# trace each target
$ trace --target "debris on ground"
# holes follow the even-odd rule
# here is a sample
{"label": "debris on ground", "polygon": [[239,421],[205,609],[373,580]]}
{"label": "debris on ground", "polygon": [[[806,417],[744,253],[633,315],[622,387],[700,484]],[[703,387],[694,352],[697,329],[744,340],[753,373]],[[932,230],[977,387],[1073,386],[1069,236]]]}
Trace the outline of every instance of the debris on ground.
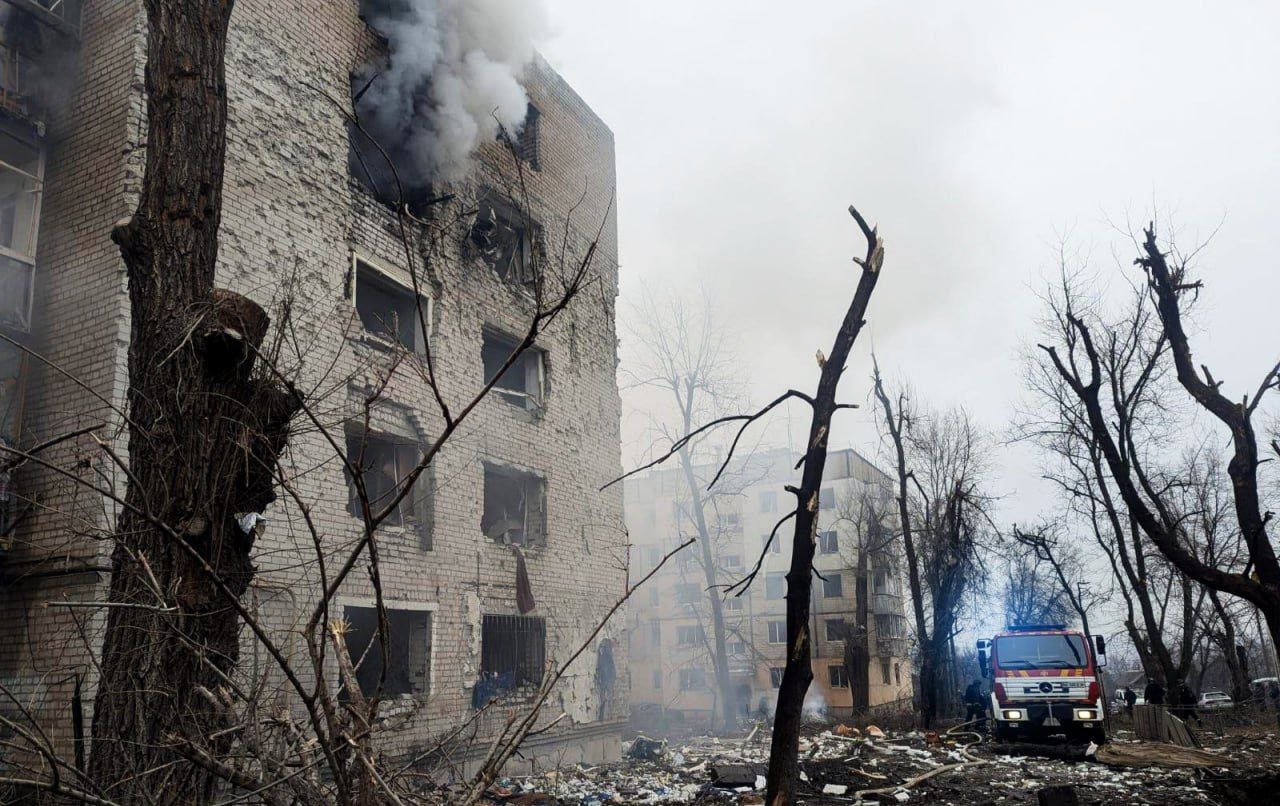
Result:
{"label": "debris on ground", "polygon": [[[805,804],[1023,804],[1040,802],[1044,806],[1140,802],[1173,806],[1261,802],[1247,798],[1274,794],[1280,787],[1280,737],[1272,732],[1217,736],[1200,749],[1137,741],[1125,732],[1106,745],[1047,750],[1048,745],[994,745],[976,732],[928,732],[836,725],[807,731],[800,741],[801,782],[796,799]],[[671,742],[639,736],[626,749],[623,760],[611,764],[572,767],[496,782],[488,794],[490,803],[519,806],[635,804],[693,804],[697,806],[752,806],[763,802],[769,746],[768,728],[756,731],[749,739],[701,737]]]}

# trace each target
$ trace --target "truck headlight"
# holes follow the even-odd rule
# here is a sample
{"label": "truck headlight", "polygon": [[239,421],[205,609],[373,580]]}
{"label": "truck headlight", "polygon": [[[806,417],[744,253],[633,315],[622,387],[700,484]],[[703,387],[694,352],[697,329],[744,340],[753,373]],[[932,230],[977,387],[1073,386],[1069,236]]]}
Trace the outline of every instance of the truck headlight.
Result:
{"label": "truck headlight", "polygon": [[1096,719],[1096,714],[1093,710],[1087,709],[1075,709],[1075,719],[1078,721],[1092,721]]}
{"label": "truck headlight", "polygon": [[1023,719],[1023,712],[1020,710],[1004,710],[1002,713],[1003,719],[1008,720],[1019,720]]}

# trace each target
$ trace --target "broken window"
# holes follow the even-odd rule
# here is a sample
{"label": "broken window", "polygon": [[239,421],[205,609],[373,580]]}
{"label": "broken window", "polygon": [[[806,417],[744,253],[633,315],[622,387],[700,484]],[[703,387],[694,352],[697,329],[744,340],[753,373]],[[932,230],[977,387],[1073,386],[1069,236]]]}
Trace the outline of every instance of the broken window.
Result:
{"label": "broken window", "polygon": [[842,584],[842,575],[829,573],[823,581],[823,596],[826,598],[838,598],[843,595]]}
{"label": "broken window", "polygon": [[483,513],[481,527],[484,534],[498,543],[523,546],[542,546],[546,544],[546,500],[545,480],[537,474],[507,466],[484,463]]}
{"label": "broken window", "polygon": [[506,282],[531,286],[537,279],[538,244],[540,237],[539,228],[514,206],[490,193],[479,202],[477,214],[469,235],[470,242],[485,262]]}
{"label": "broken window", "polygon": [[484,615],[482,628],[481,669],[484,684],[491,686],[495,694],[524,686],[533,686],[542,683],[545,661],[545,620],[539,617],[508,615]]}
{"label": "broken window", "polygon": [[0,326],[23,332],[31,330],[31,308],[34,289],[36,248],[43,183],[43,159],[39,147],[0,128]]}
{"label": "broken window", "polygon": [[[355,256],[353,260],[354,282],[354,303],[365,330],[388,341],[399,343],[408,350],[421,353],[427,348],[422,328],[418,305],[412,289],[400,283],[365,260]],[[432,300],[429,296],[423,299],[421,316],[426,318],[427,328],[431,328]]]}
{"label": "broken window", "polygon": [[485,383],[498,376],[494,389],[502,398],[516,405],[533,410],[541,407],[544,395],[545,377],[545,355],[542,350],[532,347],[523,351],[505,371],[498,375],[519,344],[516,340],[486,330],[483,337],[482,356]]}
{"label": "broken window", "polygon": [[742,656],[746,654],[746,646],[744,641],[732,641],[727,643],[727,650],[728,654],[736,656]]}
{"label": "broken window", "polygon": [[763,491],[759,493],[759,511],[763,513],[777,512],[778,500],[776,491]]}
{"label": "broken window", "polygon": [[887,593],[891,592],[891,577],[889,573],[886,569],[875,569],[873,576],[873,591],[876,593]]}
{"label": "broken window", "polygon": [[818,537],[819,551],[823,554],[834,554],[838,552],[838,538],[836,530],[819,532]]}
{"label": "broken window", "polygon": [[527,163],[534,170],[540,170],[540,144],[539,140],[540,112],[536,106],[529,103],[523,125],[515,143],[515,151],[518,158]]}
{"label": "broken window", "polygon": [[770,667],[770,678],[772,687],[776,689],[780,687],[784,671],[784,667]]}
{"label": "broken window", "polygon": [[825,619],[825,625],[826,641],[840,641],[844,640],[844,621],[841,619]]}
{"label": "broken window", "polygon": [[893,668],[896,685],[901,686],[901,667],[900,663],[894,663]]}
{"label": "broken window", "polygon": [[681,625],[677,627],[677,642],[679,646],[685,647],[696,646],[704,642],[705,634],[704,630],[701,626],[693,625]]}
{"label": "broken window", "polygon": [[[430,613],[426,611],[387,609],[388,635],[387,667],[381,690],[384,695],[410,694],[421,698],[428,693],[431,649],[431,626]],[[343,613],[348,627],[345,634],[346,647],[354,667],[359,688],[366,697],[374,694],[383,675],[383,653],[379,639],[377,610],[373,607],[346,606]]]}
{"label": "broken window", "polygon": [[891,685],[890,674],[890,662],[887,660],[880,660],[880,667],[882,679],[882,683],[885,685]]}
{"label": "broken window", "polygon": [[835,502],[835,498],[834,489],[830,487],[825,487],[820,489],[819,502],[820,509],[829,509],[834,508]]}
{"label": "broken window", "polygon": [[700,668],[692,669],[681,669],[679,673],[680,691],[690,691],[702,689],[706,687],[706,683],[705,670]]}
{"label": "broken window", "polygon": [[832,688],[849,688],[849,681],[847,671],[843,665],[829,665],[828,669],[829,683]]}
{"label": "broken window", "polygon": [[693,583],[680,583],[676,585],[676,595],[678,604],[696,604],[700,598],[701,591],[698,585]]}
{"label": "broken window", "polygon": [[[399,495],[413,470],[423,458],[418,442],[382,433],[364,432],[358,427],[350,427],[346,433],[348,462],[360,471],[372,516],[376,515]],[[431,549],[431,475],[424,471],[416,480],[410,493],[399,501],[383,523],[390,525],[415,527],[420,532],[422,549]],[[363,518],[362,506],[355,480],[347,470],[349,495],[348,510],[354,516]]]}
{"label": "broken window", "polygon": [[782,620],[768,621],[769,643],[773,643],[778,644],[786,642],[786,622]]}
{"label": "broken window", "polygon": [[784,598],[786,590],[785,572],[771,572],[766,575],[765,584],[765,589],[766,599],[780,599]]}

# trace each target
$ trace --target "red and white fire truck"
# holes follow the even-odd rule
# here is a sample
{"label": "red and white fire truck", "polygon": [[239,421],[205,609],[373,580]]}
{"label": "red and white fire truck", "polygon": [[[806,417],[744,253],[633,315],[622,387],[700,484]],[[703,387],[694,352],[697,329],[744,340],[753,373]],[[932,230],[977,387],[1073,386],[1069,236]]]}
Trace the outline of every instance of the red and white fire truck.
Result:
{"label": "red and white fire truck", "polygon": [[984,677],[992,679],[991,706],[994,719],[994,735],[997,740],[1035,740],[1062,733],[1069,741],[1091,741],[1100,744],[1106,740],[1104,697],[1099,672],[1105,664],[1105,639],[1095,635],[1092,642],[1080,631],[1067,629],[1063,624],[1043,625],[1013,625],[991,639],[977,641],[978,659]]}

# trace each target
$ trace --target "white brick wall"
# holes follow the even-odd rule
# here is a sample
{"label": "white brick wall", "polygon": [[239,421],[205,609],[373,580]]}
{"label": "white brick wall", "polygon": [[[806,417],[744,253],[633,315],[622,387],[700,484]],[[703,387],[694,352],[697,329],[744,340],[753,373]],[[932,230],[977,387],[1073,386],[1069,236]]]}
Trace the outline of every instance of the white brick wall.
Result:
{"label": "white brick wall", "polygon": [[[527,554],[538,614],[548,619],[548,659],[564,660],[621,593],[626,580],[621,490],[598,492],[599,485],[621,473],[616,365],[617,227],[612,205],[615,176],[612,133],[541,59],[526,76],[532,101],[541,111],[541,170],[525,175],[531,209],[556,253],[570,207],[569,256],[578,256],[603,222],[593,282],[538,342],[547,353],[548,389],[545,412],[535,418],[497,398],[483,402],[450,441],[435,465],[434,547],[423,552],[416,537],[388,527],[379,537],[386,597],[434,607],[431,699],[389,743],[390,750],[411,749],[466,718],[478,667],[478,613],[515,613],[515,558],[479,531],[484,457],[535,468],[548,479],[548,545]],[[349,182],[345,120],[317,88],[341,100],[349,92],[348,76],[375,46],[352,3],[323,0],[243,1],[234,8],[227,55],[229,117],[219,282],[272,307],[291,296],[299,386],[325,390],[314,405],[335,434],[388,355],[345,338],[353,316],[346,289],[353,250],[395,269],[405,270],[404,250],[391,213]],[[128,320],[122,265],[108,237],[111,224],[130,213],[137,189],[144,107],[140,84],[146,23],[134,1],[90,3],[84,23],[80,85],[73,112],[53,126],[37,288],[41,346],[51,358],[109,401],[123,401]],[[433,347],[443,394],[455,411],[482,385],[481,338],[484,325],[523,333],[530,307],[483,264],[460,250],[466,220],[436,240],[412,235],[416,261],[433,242],[426,271],[437,298]],[[92,674],[86,647],[68,613],[39,606],[52,597],[101,597],[105,574],[93,584],[80,577],[33,577],[5,590],[0,677],[36,692],[36,675]],[[301,660],[301,642],[289,633],[305,621],[316,601],[319,577],[311,540],[292,502],[284,495],[267,514],[270,526],[256,548],[255,606]],[[44,497],[48,509],[33,520],[10,559],[40,573],[72,562],[102,566],[110,551],[100,532],[113,521],[109,506],[45,474],[29,473],[23,483]],[[298,423],[284,463],[320,528],[331,565],[359,537],[359,524],[346,512],[346,484],[328,444],[317,429]],[[51,433],[98,418],[118,428],[119,418],[80,387],[47,370],[32,385],[28,434]],[[515,174],[511,157],[496,144],[482,149],[474,176],[452,189],[458,198],[435,213],[437,226],[467,211],[481,187],[511,188]],[[571,713],[566,730],[598,719],[592,650],[571,671],[547,710]],[[426,438],[438,435],[444,425],[421,378],[402,369],[385,393]],[[352,602],[371,596],[367,574],[357,571],[341,594]],[[619,671],[627,663],[622,616],[604,634],[615,638]],[[46,710],[66,740],[65,698]],[[616,692],[606,722],[626,715],[625,690]],[[245,641],[245,666],[262,669],[264,656]],[[80,610],[94,652],[96,620]],[[68,462],[74,445],[56,457]]]}

